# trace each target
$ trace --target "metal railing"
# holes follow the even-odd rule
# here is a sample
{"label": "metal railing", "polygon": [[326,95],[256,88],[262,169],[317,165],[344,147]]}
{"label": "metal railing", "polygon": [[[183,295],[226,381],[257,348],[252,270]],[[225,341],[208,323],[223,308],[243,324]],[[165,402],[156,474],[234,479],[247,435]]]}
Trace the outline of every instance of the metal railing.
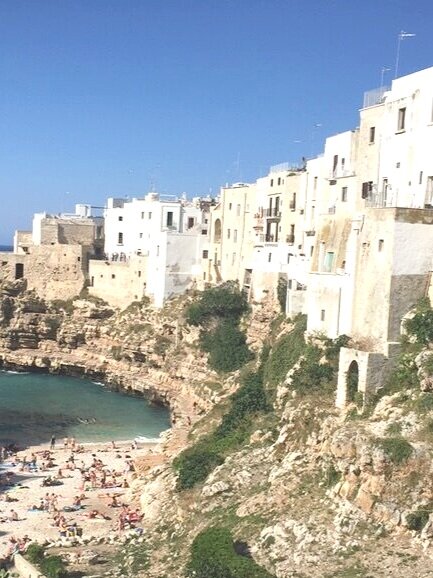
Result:
{"label": "metal railing", "polygon": [[383,86],[364,92],[363,104],[363,108],[374,106],[383,103],[383,98],[385,93],[390,90],[390,86]]}
{"label": "metal railing", "polygon": [[266,217],[279,218],[281,215],[281,211],[278,209],[280,208],[269,208],[265,210],[265,213]]}

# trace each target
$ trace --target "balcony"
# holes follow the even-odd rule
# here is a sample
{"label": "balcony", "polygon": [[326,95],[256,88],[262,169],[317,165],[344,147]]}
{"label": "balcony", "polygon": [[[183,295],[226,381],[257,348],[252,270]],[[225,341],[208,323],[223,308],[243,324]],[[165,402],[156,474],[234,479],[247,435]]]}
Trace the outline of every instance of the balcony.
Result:
{"label": "balcony", "polygon": [[308,237],[315,236],[316,232],[315,230],[307,230],[306,232],[305,230],[305,235]]}
{"label": "balcony", "polygon": [[265,210],[265,215],[267,218],[271,218],[278,219],[281,217],[281,211],[278,209],[280,208],[269,208]]}
{"label": "balcony", "polygon": [[386,92],[390,90],[390,86],[381,86],[381,87],[365,92],[364,91],[363,108],[366,108],[380,104],[384,101],[384,97]]}

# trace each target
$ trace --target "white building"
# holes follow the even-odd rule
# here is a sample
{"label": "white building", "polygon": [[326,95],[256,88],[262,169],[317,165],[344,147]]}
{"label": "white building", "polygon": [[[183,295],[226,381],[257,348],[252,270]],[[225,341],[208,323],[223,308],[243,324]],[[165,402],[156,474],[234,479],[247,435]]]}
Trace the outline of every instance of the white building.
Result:
{"label": "white building", "polygon": [[190,202],[169,197],[163,197],[155,193],[150,193],[143,199],[135,198],[131,200],[109,198],[105,212],[105,262],[91,261],[90,265],[91,293],[104,299],[115,306],[123,307],[147,295],[157,307],[161,307],[168,297],[181,293],[202,279],[202,256],[208,247],[208,202],[197,198]]}

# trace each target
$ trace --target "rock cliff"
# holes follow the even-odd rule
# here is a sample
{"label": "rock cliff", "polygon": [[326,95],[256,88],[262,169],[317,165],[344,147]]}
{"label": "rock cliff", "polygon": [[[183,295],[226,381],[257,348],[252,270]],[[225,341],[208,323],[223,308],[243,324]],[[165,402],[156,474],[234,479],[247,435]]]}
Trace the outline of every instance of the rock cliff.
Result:
{"label": "rock cliff", "polygon": [[[277,578],[304,577],[430,576],[433,572],[433,496],[432,469],[433,395],[429,390],[424,367],[425,354],[417,359],[423,391],[418,387],[408,388],[402,379],[373,406],[362,411],[354,404],[341,413],[334,408],[333,389],[314,388],[299,395],[293,385],[293,368],[268,391],[273,411],[257,415],[246,442],[230,451],[204,482],[181,492],[176,487],[176,473],[171,461],[181,450],[211,432],[227,410],[230,395],[238,387],[239,373],[222,377],[208,368],[206,356],[197,348],[198,329],[187,325],[182,314],[190,296],[172,302],[157,313],[144,303],[138,303],[119,313],[98,302],[81,299],[70,302],[45,303],[28,293],[17,283],[3,287],[0,302],[0,363],[4,366],[88,376],[128,390],[134,390],[172,407],[173,429],[166,437],[160,453],[137,462],[138,474],[130,493],[141,504],[146,532],[144,545],[149,553],[150,565],[141,575],[151,578],[182,578],[194,537],[208,526],[228,526],[237,540],[247,543],[252,557]],[[265,340],[277,344],[294,329],[291,323],[277,316],[273,304],[255,305],[246,326],[251,347],[259,352]]]}

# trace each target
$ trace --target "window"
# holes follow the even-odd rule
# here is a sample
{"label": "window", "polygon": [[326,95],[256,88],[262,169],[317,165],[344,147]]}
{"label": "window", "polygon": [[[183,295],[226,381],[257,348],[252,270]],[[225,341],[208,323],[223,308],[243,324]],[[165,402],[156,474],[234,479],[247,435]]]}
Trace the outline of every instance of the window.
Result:
{"label": "window", "polygon": [[143,233],[139,233],[139,238],[142,239],[143,237]]}
{"label": "window", "polygon": [[141,219],[145,219],[144,218],[145,213],[143,212],[141,212]]}
{"label": "window", "polygon": [[333,162],[332,176],[335,177],[336,175],[338,163],[338,155],[334,155]]}
{"label": "window", "polygon": [[159,244],[156,248],[156,256],[159,256],[160,252],[160,248]]}
{"label": "window", "polygon": [[232,208],[232,203],[229,203],[229,210],[233,209]]}
{"label": "window", "polygon": [[369,143],[372,144],[375,142],[375,127],[370,127],[369,132]]}
{"label": "window", "polygon": [[207,235],[208,232],[207,229],[202,229],[201,232],[202,235]]}
{"label": "window", "polygon": [[427,208],[432,208],[433,206],[433,176],[428,176],[427,178],[426,187],[425,206],[426,204]]}
{"label": "window", "polygon": [[322,309],[321,311],[320,318],[322,322],[325,321],[325,310]]}
{"label": "window", "polygon": [[203,280],[206,280],[206,272],[204,272],[203,275]]}
{"label": "window", "polygon": [[202,254],[202,258],[204,259],[208,259],[208,250],[203,250]]}
{"label": "window", "polygon": [[362,183],[362,192],[361,196],[363,200],[364,199],[370,198],[373,190],[373,182],[371,181],[367,182]]}
{"label": "window", "polygon": [[138,273],[138,277],[141,277],[142,273],[140,269],[137,273]]}
{"label": "window", "polygon": [[195,221],[194,217],[188,217],[188,221],[187,228],[190,229],[194,226],[195,222]]}
{"label": "window", "polygon": [[120,232],[118,234],[118,243],[119,245],[123,245],[123,234],[124,233]]}
{"label": "window", "polygon": [[271,262],[272,260],[272,253],[268,253],[268,262]]}
{"label": "window", "polygon": [[318,178],[316,175],[314,178],[314,183],[313,188],[315,192],[317,188]]}
{"label": "window", "polygon": [[341,201],[343,202],[347,202],[347,197],[348,187],[342,187]]}
{"label": "window", "polygon": [[332,270],[334,259],[334,252],[327,252],[325,256],[324,265],[324,271],[327,272],[331,272]]}
{"label": "window", "polygon": [[151,220],[152,216],[152,212],[149,212],[148,215],[148,220]]}
{"label": "window", "polygon": [[314,246],[311,246],[310,249],[310,256],[313,256],[314,250]]}
{"label": "window", "polygon": [[378,243],[378,251],[381,252],[383,251],[384,244],[384,240],[382,239],[380,239]]}
{"label": "window", "polygon": [[231,235],[231,231],[229,228],[227,231],[227,239],[230,239]]}
{"label": "window", "polygon": [[118,219],[119,221],[123,221],[123,216],[119,216]]}
{"label": "window", "polygon": [[166,223],[167,227],[172,227],[173,225],[173,212],[169,211],[167,214]]}
{"label": "window", "polygon": [[405,130],[406,107],[402,108],[400,108],[398,112],[398,124],[397,129],[398,131],[402,131]]}
{"label": "window", "polygon": [[274,182],[272,178],[270,181],[270,186],[273,187],[273,184]]}
{"label": "window", "polygon": [[278,179],[277,184],[280,185],[281,185],[281,179],[279,176]]}
{"label": "window", "polygon": [[115,279],[115,274],[112,274],[111,277],[113,279]]}
{"label": "window", "polygon": [[234,242],[237,242],[237,230],[234,230],[233,239]]}
{"label": "window", "polygon": [[288,253],[287,258],[287,264],[291,263],[290,262],[290,259],[292,254],[290,253]]}
{"label": "window", "polygon": [[16,263],[15,266],[15,279],[20,279],[24,277],[24,264],[22,263]]}
{"label": "window", "polygon": [[237,216],[240,216],[241,210],[241,205],[239,204],[237,204]]}
{"label": "window", "polygon": [[236,257],[236,253],[233,253],[232,256],[232,265],[236,264],[235,263]]}
{"label": "window", "polygon": [[420,171],[419,176],[419,184],[422,184],[423,176],[423,171]]}

